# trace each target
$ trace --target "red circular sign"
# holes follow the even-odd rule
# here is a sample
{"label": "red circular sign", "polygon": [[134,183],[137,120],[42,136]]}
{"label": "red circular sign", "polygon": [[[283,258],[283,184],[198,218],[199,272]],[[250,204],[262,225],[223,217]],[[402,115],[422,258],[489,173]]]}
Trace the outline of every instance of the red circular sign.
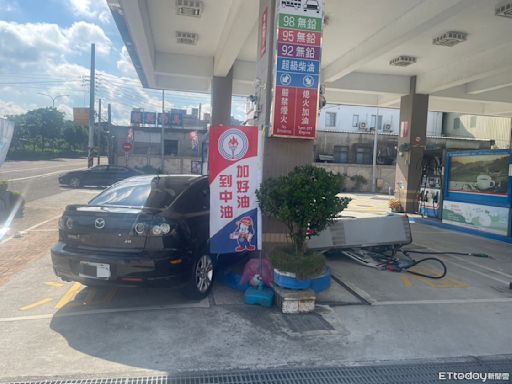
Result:
{"label": "red circular sign", "polygon": [[130,143],[127,142],[123,144],[122,147],[125,152],[128,152],[132,150],[133,146],[131,143]]}

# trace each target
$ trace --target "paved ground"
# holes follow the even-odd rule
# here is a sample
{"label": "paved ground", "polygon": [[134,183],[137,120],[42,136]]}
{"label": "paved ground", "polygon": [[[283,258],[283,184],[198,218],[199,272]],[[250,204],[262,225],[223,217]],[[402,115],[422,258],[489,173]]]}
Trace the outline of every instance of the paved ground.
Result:
{"label": "paved ground", "polygon": [[[197,302],[186,301],[175,291],[151,289],[97,289],[83,287],[79,284],[61,282],[53,276],[48,250],[56,235],[56,217],[67,202],[88,200],[96,191],[87,190],[67,190],[50,197],[29,202],[26,219],[14,223],[18,230],[25,230],[21,239],[13,238],[0,244],[0,261],[4,262],[19,257],[12,265],[23,264],[0,282],[0,381],[30,377],[138,375],[249,368],[332,366],[381,361],[399,361],[411,359],[445,359],[469,356],[512,355],[512,335],[509,331],[512,314],[512,293],[507,284],[512,278],[511,245],[418,224],[412,224],[414,242],[411,247],[438,250],[481,250],[490,254],[492,259],[440,256],[448,264],[448,278],[436,281],[417,278],[407,274],[377,271],[334,256],[329,262],[336,278],[330,291],[323,295],[315,313],[301,316],[284,316],[276,310],[243,305],[241,294],[217,283],[210,298]],[[363,216],[387,213],[387,196],[359,195],[344,215]],[[30,221],[40,226],[28,227]],[[435,265],[425,268],[435,270]]]}
{"label": "paved ground", "polygon": [[0,169],[0,179],[5,179],[9,181],[9,190],[16,191],[22,193],[26,201],[31,201],[61,192],[58,182],[58,175],[68,171],[85,168],[88,161],[84,158],[81,159],[58,159],[42,161],[8,161],[4,163]]}

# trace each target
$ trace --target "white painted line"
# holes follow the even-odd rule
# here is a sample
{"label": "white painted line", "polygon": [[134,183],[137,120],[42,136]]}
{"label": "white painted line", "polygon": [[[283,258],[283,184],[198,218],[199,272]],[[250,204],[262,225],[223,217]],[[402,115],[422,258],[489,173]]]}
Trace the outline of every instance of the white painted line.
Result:
{"label": "white painted line", "polygon": [[[442,260],[457,266],[458,267],[472,272],[504,284],[508,286],[510,281],[503,280],[464,265],[449,259]],[[454,257],[459,260],[473,264],[484,269],[490,270],[495,273],[499,272],[486,267],[484,267],[477,263],[472,262],[471,260],[467,260],[463,258],[460,258],[455,255],[451,255],[447,254],[446,257]],[[427,244],[425,252],[427,252],[430,250],[434,252],[444,252],[428,245]],[[506,278],[511,275],[504,274]],[[504,275],[500,271],[499,275],[500,274]],[[432,255],[435,256],[440,256],[438,255]],[[469,257],[474,257],[472,256],[466,256]],[[429,255],[424,255],[427,256]]]}
{"label": "white painted line", "polygon": [[489,279],[499,282],[506,285],[507,286],[509,285],[510,281],[503,280],[487,274],[459,263],[452,260],[445,260],[447,259],[443,260],[458,267],[472,272],[488,278]]}
{"label": "white painted line", "polygon": [[211,307],[207,298],[195,303],[189,303],[169,305],[155,306],[132,307],[103,309],[80,311],[69,312],[52,314],[48,314],[2,318],[0,318],[0,322],[11,322],[29,320],[51,319],[52,318],[68,317],[103,314],[148,311],[154,311],[174,309],[182,309],[207,308]]}
{"label": "white painted line", "polygon": [[[49,176],[57,174],[64,172],[62,170],[60,171],[56,171],[44,174],[37,175],[19,178],[13,179],[12,179],[7,180],[11,182],[14,181],[19,181],[26,180],[34,178],[40,178]],[[69,171],[73,171],[86,169],[86,167],[84,167],[80,168],[67,170]]]}
{"label": "white painted line", "polygon": [[[491,272],[501,275],[507,278],[512,279],[512,275],[480,264],[463,258],[459,256],[453,255],[448,255],[460,261],[471,264],[478,267],[488,271]],[[469,255],[468,258],[470,257]]]}
{"label": "white painted line", "polygon": [[392,305],[415,305],[438,304],[463,304],[486,303],[512,303],[512,298],[488,298],[486,299],[464,299],[426,300],[421,300],[413,301],[415,300],[403,301],[386,301],[376,302],[371,305],[377,306]]}
{"label": "white painted line", "polygon": [[[45,224],[53,220],[57,219],[61,217],[60,213],[58,216],[55,216],[42,222],[36,224],[24,230],[18,232],[18,233],[23,234],[25,234],[30,231],[39,227],[40,226]],[[0,241],[0,245],[1,245],[13,239],[15,237],[13,236],[9,236],[9,237]]]}
{"label": "white painted line", "polygon": [[[38,170],[47,169],[57,168],[70,167],[75,165],[70,164],[66,164],[64,165],[57,165],[46,167],[28,168],[20,169],[8,170],[4,171],[0,171],[0,175],[5,173],[20,172],[28,172],[32,171],[36,169]],[[65,171],[67,170],[63,170],[61,171]]]}

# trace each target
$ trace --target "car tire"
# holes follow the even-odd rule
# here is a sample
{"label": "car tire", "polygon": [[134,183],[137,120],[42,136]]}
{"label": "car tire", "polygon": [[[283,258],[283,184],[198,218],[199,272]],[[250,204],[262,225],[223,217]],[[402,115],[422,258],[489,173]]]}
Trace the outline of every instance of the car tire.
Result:
{"label": "car tire", "polygon": [[187,283],[182,290],[183,295],[189,299],[198,300],[204,299],[209,293],[213,285],[214,265],[212,257],[206,253],[202,253],[194,260]]}
{"label": "car tire", "polygon": [[78,177],[74,177],[70,179],[69,185],[74,188],[79,188],[81,185],[81,181]]}

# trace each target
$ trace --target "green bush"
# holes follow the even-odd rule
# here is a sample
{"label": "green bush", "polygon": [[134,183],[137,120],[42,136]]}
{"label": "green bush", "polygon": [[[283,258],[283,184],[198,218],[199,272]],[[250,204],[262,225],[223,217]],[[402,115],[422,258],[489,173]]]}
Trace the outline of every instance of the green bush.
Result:
{"label": "green bush", "polygon": [[270,178],[264,181],[256,192],[257,198],[262,211],[266,216],[274,218],[285,224],[290,238],[295,247],[295,255],[305,255],[305,243],[308,230],[318,233],[334,220],[337,215],[347,207],[351,199],[337,197],[339,191],[339,178],[333,173],[311,165],[297,167],[287,175],[276,178]]}
{"label": "green bush", "polygon": [[369,182],[368,181],[364,176],[360,175],[354,175],[350,177],[350,180],[355,183],[354,184],[353,190],[356,192],[360,192],[362,186],[367,184]]}
{"label": "green bush", "polygon": [[346,192],[346,183],[348,176],[345,174],[336,174],[336,177],[338,181],[339,189],[340,192]]}
{"label": "green bush", "polygon": [[6,180],[0,179],[0,191],[6,191],[8,187],[8,181]]}

